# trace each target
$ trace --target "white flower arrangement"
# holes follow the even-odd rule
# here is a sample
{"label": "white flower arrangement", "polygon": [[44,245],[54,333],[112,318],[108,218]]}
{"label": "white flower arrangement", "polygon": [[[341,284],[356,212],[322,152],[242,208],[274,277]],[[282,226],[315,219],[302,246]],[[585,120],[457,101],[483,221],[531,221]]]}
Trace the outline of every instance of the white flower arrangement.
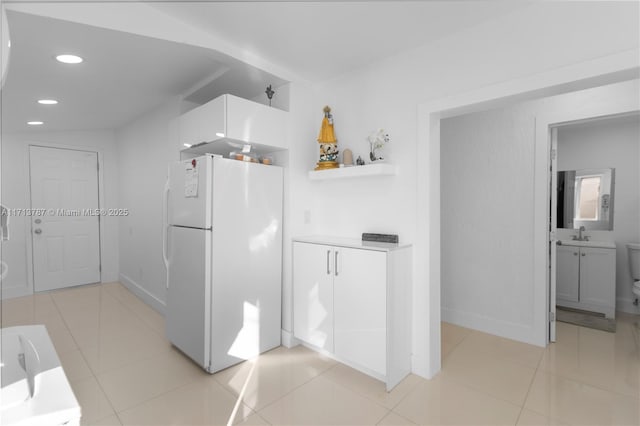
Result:
{"label": "white flower arrangement", "polygon": [[389,136],[383,129],[379,129],[374,131],[367,137],[370,147],[370,157],[371,161],[377,161],[384,159],[376,156],[376,150],[383,148],[385,144],[390,142]]}

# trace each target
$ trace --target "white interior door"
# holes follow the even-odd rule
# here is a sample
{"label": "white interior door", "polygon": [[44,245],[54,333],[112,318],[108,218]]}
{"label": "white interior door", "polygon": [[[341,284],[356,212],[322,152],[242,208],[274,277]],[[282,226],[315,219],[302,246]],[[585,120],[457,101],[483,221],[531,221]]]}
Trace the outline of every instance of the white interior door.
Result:
{"label": "white interior door", "polygon": [[551,145],[550,172],[551,176],[550,181],[550,192],[551,197],[550,212],[549,254],[549,342],[556,342],[556,313],[557,259],[557,207],[558,203],[557,180],[557,128],[550,128]]}
{"label": "white interior door", "polygon": [[33,256],[33,271],[35,292],[91,283],[100,282],[100,262],[99,223],[98,178],[97,153],[65,149],[30,146],[30,157],[31,208],[30,214]]}

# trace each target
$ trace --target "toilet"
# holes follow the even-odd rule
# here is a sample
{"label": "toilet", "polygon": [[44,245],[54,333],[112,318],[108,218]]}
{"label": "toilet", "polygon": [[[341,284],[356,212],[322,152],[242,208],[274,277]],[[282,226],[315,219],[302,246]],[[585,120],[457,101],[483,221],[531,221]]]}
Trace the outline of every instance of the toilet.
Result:
{"label": "toilet", "polygon": [[631,276],[634,282],[632,289],[633,292],[637,298],[640,298],[640,244],[628,243],[627,247],[629,255],[629,261],[631,273]]}

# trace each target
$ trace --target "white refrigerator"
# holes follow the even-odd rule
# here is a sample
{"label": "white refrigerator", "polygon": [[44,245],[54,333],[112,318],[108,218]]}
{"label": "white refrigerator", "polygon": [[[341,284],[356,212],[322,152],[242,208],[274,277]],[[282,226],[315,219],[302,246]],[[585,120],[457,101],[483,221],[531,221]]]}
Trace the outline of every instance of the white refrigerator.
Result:
{"label": "white refrigerator", "polygon": [[226,159],[211,154],[170,164],[165,196],[167,210],[163,252],[168,272],[167,289],[166,334],[171,343],[211,374],[280,345],[281,326],[282,226],[282,209],[283,173],[281,167]]}

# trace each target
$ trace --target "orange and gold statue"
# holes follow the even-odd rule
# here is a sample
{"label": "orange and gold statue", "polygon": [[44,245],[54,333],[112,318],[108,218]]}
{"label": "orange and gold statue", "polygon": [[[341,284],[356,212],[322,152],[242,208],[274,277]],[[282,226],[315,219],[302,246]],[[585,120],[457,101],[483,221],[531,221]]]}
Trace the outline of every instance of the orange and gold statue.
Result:
{"label": "orange and gold statue", "polygon": [[324,111],[324,115],[319,135],[317,140],[320,145],[320,152],[319,161],[316,166],[315,170],[320,170],[338,168],[339,166],[337,159],[338,155],[337,140],[334,133],[333,120],[332,116],[330,112],[331,110],[329,106],[325,106],[323,110]]}

